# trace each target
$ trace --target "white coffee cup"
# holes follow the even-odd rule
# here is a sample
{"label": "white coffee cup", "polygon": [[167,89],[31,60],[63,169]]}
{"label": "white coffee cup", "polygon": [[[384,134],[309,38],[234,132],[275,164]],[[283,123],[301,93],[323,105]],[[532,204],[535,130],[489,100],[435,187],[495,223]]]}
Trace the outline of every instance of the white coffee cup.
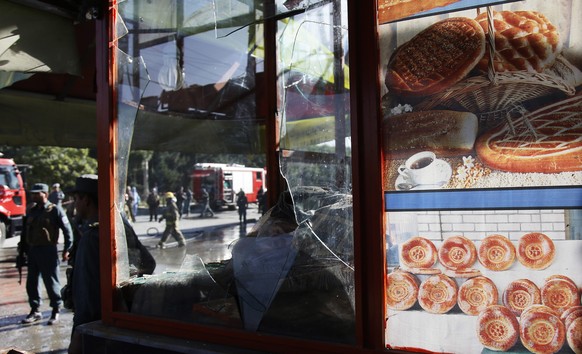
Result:
{"label": "white coffee cup", "polygon": [[435,183],[436,175],[436,163],[437,159],[435,153],[428,151],[425,151],[414,154],[405,161],[405,164],[398,167],[398,173],[404,178],[405,182],[416,184],[428,184]]}

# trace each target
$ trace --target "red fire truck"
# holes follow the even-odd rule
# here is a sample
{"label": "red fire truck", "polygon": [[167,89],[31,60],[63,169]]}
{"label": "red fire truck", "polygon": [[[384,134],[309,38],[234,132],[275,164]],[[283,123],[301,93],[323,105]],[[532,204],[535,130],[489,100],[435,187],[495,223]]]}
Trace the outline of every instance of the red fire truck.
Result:
{"label": "red fire truck", "polygon": [[26,212],[26,193],[21,174],[13,159],[3,158],[0,152],[0,246],[5,239],[11,237],[22,230],[23,218]]}
{"label": "red fire truck", "polygon": [[266,171],[264,168],[252,167],[245,167],[244,165],[232,164],[208,163],[197,163],[194,167],[192,174],[193,191],[194,197],[199,203],[202,199],[202,190],[204,187],[209,194],[210,204],[213,209],[226,207],[233,210],[236,206],[236,194],[242,189],[246,195],[249,203],[257,202],[257,193],[262,186],[266,192]]}

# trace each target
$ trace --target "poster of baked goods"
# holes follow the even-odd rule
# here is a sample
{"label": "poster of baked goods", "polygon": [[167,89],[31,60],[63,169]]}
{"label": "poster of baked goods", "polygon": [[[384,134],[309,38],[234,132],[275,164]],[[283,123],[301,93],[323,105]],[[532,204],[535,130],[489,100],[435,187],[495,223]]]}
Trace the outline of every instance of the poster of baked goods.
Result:
{"label": "poster of baked goods", "polygon": [[410,191],[424,189],[502,188],[582,185],[582,2],[574,0],[547,1],[541,0],[528,0],[506,3],[393,22],[379,25],[382,90],[382,144],[384,160],[384,190],[389,191]]}
{"label": "poster of baked goods", "polygon": [[[407,18],[412,18],[422,16],[427,16],[438,13],[456,11],[465,8],[470,8],[478,6],[486,6],[509,1],[491,0],[433,0],[429,1],[423,0],[378,0],[378,23],[382,24]],[[508,0],[511,1],[518,1],[516,0]]]}
{"label": "poster of baked goods", "polygon": [[[444,235],[434,238],[427,230],[398,243],[395,256],[389,249],[386,289],[386,347],[393,349],[404,349],[419,352],[483,354],[495,352],[518,353],[582,353],[581,302],[582,274],[578,269],[582,246],[581,241],[568,239],[560,232],[535,232],[488,233],[482,238],[461,234]],[[403,234],[393,233],[394,240],[402,239]],[[392,223],[399,216],[389,215]],[[474,215],[465,210],[467,218]]]}

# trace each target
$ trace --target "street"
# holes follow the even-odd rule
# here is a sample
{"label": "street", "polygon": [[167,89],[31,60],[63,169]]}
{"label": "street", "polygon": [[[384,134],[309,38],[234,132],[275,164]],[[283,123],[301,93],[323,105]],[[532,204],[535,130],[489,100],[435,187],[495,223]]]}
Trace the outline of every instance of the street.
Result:
{"label": "street", "polygon": [[[73,313],[65,309],[61,311],[60,321],[51,326],[46,325],[51,311],[43,284],[42,286],[43,304],[41,308],[44,317],[42,321],[27,325],[19,323],[30,311],[25,288],[26,266],[22,273],[22,284],[18,284],[19,274],[15,265],[18,237],[6,240],[4,247],[0,249],[0,286],[1,290],[0,305],[0,354],[13,353],[61,354],[67,351],[72,323]],[[159,240],[164,229],[164,223],[150,222],[145,209],[140,211],[133,226],[140,240],[151,252],[157,263],[155,273],[178,270],[186,255],[198,255],[205,263],[231,259],[232,243],[249,232],[260,216],[255,205],[251,205],[247,213],[247,225],[239,224],[237,210],[228,210],[217,212],[215,218],[199,218],[197,213],[184,216],[180,222],[180,227],[186,239],[186,247],[178,248],[176,243],[170,236],[167,248],[161,249],[155,247]],[[61,264],[60,282],[64,286],[66,264]]]}

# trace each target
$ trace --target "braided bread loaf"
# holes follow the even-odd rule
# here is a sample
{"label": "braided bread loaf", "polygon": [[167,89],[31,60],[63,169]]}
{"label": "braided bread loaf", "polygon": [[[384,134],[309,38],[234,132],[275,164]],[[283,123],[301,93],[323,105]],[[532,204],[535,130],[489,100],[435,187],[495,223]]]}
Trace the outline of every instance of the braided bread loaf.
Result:
{"label": "braided bread loaf", "polygon": [[[494,69],[498,72],[523,70],[533,72],[540,72],[554,64],[557,55],[561,52],[562,46],[557,28],[541,13],[532,11],[502,11],[493,13],[494,33],[495,42]],[[477,16],[476,20],[483,28],[486,34],[490,31],[486,11]],[[486,53],[478,64],[478,68],[484,71],[488,70],[490,56]]]}

